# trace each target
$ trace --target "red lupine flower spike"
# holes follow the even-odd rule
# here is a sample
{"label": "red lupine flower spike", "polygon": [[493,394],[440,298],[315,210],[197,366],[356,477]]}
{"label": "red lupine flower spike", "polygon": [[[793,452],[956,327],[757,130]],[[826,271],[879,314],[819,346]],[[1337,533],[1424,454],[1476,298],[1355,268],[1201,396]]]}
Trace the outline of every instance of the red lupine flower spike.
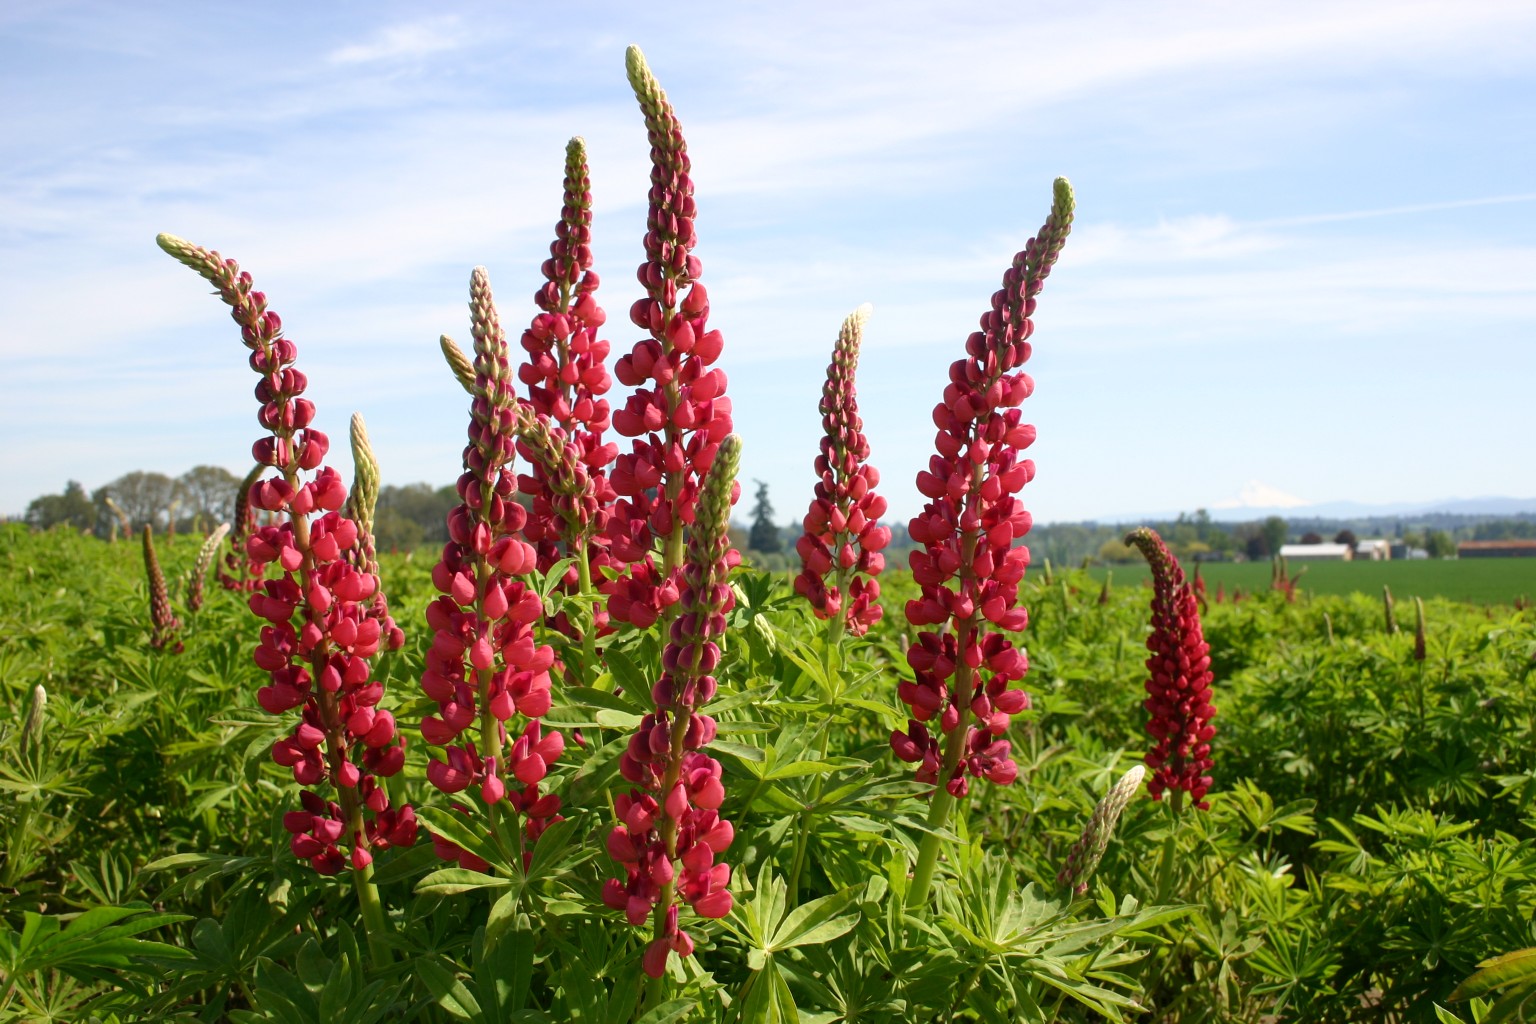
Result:
{"label": "red lupine flower spike", "polygon": [[[516,499],[512,467],[520,408],[513,394],[507,346],[484,268],[475,268],[471,280],[471,311],[474,346],[471,422],[457,489],[462,502],[447,516],[449,540],[431,578],[441,595],[427,607],[427,618],[435,633],[421,680],[422,689],[438,706],[438,712],[423,719],[420,730],[428,743],[443,750],[428,763],[428,781],[447,794],[475,788],[489,815],[500,814],[504,806],[523,817],[523,835],[532,843],[558,815],[559,797],[540,792],[540,785],[565,748],[562,735],[538,721],[550,707],[550,671],[556,665],[552,647],[536,643],[532,625],[544,616],[540,597],[524,580],[536,564],[534,549],[519,536],[527,515]],[[471,869],[486,870],[480,859],[441,837],[433,837],[437,855]],[[509,725],[518,714],[524,720],[515,737]]]}
{"label": "red lupine flower spike", "polygon": [[878,522],[888,505],[874,490],[879,481],[878,471],[867,462],[870,447],[862,429],[855,393],[855,376],[864,326],[873,308],[866,303],[844,320],[828,370],[820,404],[824,432],[815,466],[819,478],[813,499],[803,522],[805,532],[796,544],[803,569],[794,582],[795,590],[807,599],[818,618],[839,620],[849,633],[858,637],[882,617],[877,576],[884,568],[883,550],[890,542],[890,530]]}
{"label": "red lupine flower spike", "polygon": [[277,472],[250,485],[249,504],[280,517],[279,521],[250,531],[244,549],[254,563],[276,565],[280,576],[263,582],[250,598],[251,609],[267,622],[253,658],[272,680],[257,693],[258,702],[272,714],[301,711],[293,734],[273,745],[273,758],[307,788],[329,780],[339,799],[331,803],[309,790],[300,795],[303,809],[284,816],[292,850],[322,873],[336,874],[350,863],[358,873],[359,899],[378,900],[367,879],[374,851],[415,842],[416,824],[411,806],[392,809],[381,779],[398,773],[404,762],[404,745],[390,711],[380,708],[383,684],[371,679],[370,659],[386,638],[367,606],[379,587],[378,576],[355,566],[349,554],[360,538],[356,522],[340,513],[348,493],[337,472],[324,465],[329,439],[313,426],[315,407],[303,394],[308,380],[294,365],[297,346],[282,334],[281,320],[234,261],[169,235],[160,235],[160,247],[215,285],[239,327],[259,381],[255,389],[264,435],[252,446],[256,462]]}
{"label": "red lupine flower spike", "polygon": [[[591,269],[591,198],[584,141],[574,137],[567,146],[562,212],[548,258],[541,267],[545,281],[534,297],[540,310],[520,340],[528,359],[518,370],[519,379],[527,386],[530,407],[579,465],[593,495],[579,516],[564,508],[543,462],[534,458],[532,471],[519,479],[519,489],[532,497],[532,509],[523,533],[537,551],[539,571],[546,571],[562,558],[579,555],[559,584],[566,593],[576,592],[604,567],[620,567],[609,555],[605,526],[615,496],[606,470],[618,454],[618,446],[603,437],[611,422],[610,405],[604,396],[613,384],[605,365],[611,343],[596,336],[608,317],[595,298],[600,279]],[[578,628],[562,615],[555,626],[574,638]],[[604,631],[607,615],[600,610],[593,628]]]}
{"label": "red lupine flower spike", "polygon": [[[1034,388],[1029,376],[1017,370],[1029,357],[1035,298],[1070,230],[1074,197],[1066,179],[1056,179],[1052,212],[1041,230],[1016,257],[978,330],[966,342],[967,357],[951,365],[950,382],[933,413],[938,451],[916,485],[930,500],[908,527],[913,539],[923,546],[908,559],[923,596],[908,603],[905,613],[912,626],[933,627],[920,633],[907,655],[915,680],[900,685],[899,694],[912,711],[908,731],[892,735],[893,749],[905,760],[919,764],[917,780],[944,787],[953,797],[965,796],[972,776],[1007,785],[1018,773],[1005,734],[1011,716],[1029,706],[1025,691],[1009,688],[1027,671],[1027,660],[1008,635],[1025,627],[1028,613],[1018,605],[1018,587],[1029,561],[1028,548],[1013,546],[1030,529],[1032,518],[1014,495],[1035,475],[1032,461],[1017,456],[1034,441],[1035,427],[1022,422],[1018,407]],[[945,738],[942,744],[927,728],[932,720]]]}
{"label": "red lupine flower spike", "polygon": [[639,927],[649,918],[654,921],[654,934],[642,962],[650,977],[661,977],[669,951],[689,956],[694,942],[678,925],[678,896],[704,918],[721,918],[731,911],[730,867],[717,859],[733,841],[733,827],[717,813],[725,797],[720,763],[700,751],[715,738],[716,724],[702,709],[716,693],[715,671],[721,655],[719,644],[734,598],[726,578],[737,562],[728,540],[729,516],[741,448],[740,439],[732,434],[723,440],[704,483],[686,554],[679,616],[673,620],[663,658],[663,673],[651,691],[657,711],[645,717],[620,761],[621,774],[638,787],[614,802],[621,821],[609,834],[608,851],[626,870],[625,880],[609,879],[603,890],[604,902]]}
{"label": "red lupine flower spike", "polygon": [[891,746],[901,759],[918,764],[916,780],[936,785],[928,815],[930,831],[921,844],[906,901],[916,907],[927,900],[938,856],[939,837],[954,801],[967,795],[971,776],[1009,785],[1019,772],[1005,736],[1011,716],[1030,706],[1026,692],[1009,687],[1027,672],[1027,659],[1008,636],[1026,627],[1028,614],[1018,603],[1018,588],[1030,559],[1027,547],[1014,546],[1030,529],[1032,518],[1015,495],[1034,476],[1034,464],[1018,455],[1034,441],[1034,426],[1021,422],[1019,406],[1033,389],[1033,381],[1018,369],[1029,357],[1035,297],[1065,241],[1073,215],[1073,194],[1065,179],[1056,179],[1052,211],[1040,232],[1016,255],[977,330],[967,338],[966,357],[950,365],[950,382],[933,411],[937,452],[916,485],[929,501],[908,526],[912,539],[923,547],[908,557],[922,596],[906,605],[908,623],[925,629],[906,653],[915,678],[898,686],[898,694],[911,710],[907,731],[892,733]]}
{"label": "red lupine flower spike", "polygon": [[630,453],[618,456],[608,476],[617,498],[607,529],[612,556],[631,566],[629,574],[604,584],[610,617],[644,628],[655,622],[678,600],[681,589],[676,576],[682,559],[685,527],[694,521],[702,481],[732,423],[725,373],[711,366],[721,354],[722,335],[708,325],[709,303],[694,248],[696,207],[686,145],[673,109],[636,46],[626,53],[629,79],[645,117],[651,149],[652,171],[645,249],[647,257],[637,275],[647,294],[630,308],[630,321],[650,334],[615,364],[615,375],[621,383],[638,389],[612,417],[615,431],[633,440]]}
{"label": "red lupine flower spike", "polygon": [[154,546],[152,527],[147,523],[142,529],[142,546],[149,592],[151,629],[150,646],[157,650],[169,647],[173,653],[180,654],[184,648],[179,638],[180,623],[171,608],[167,586]]}
{"label": "red lupine flower spike", "polygon": [[1217,730],[1210,723],[1217,711],[1211,703],[1210,650],[1203,637],[1197,597],[1179,564],[1158,535],[1149,528],[1138,528],[1126,536],[1125,545],[1138,547],[1151,566],[1153,583],[1152,630],[1146,644],[1151,654],[1146,663],[1150,676],[1145,685],[1149,695],[1143,704],[1150,715],[1147,730],[1156,743],[1144,759],[1155,774],[1147,786],[1154,799],[1161,799],[1165,791],[1175,791],[1174,807],[1179,808],[1181,795],[1186,792],[1199,810],[1209,809],[1204,798],[1211,784],[1211,741]]}

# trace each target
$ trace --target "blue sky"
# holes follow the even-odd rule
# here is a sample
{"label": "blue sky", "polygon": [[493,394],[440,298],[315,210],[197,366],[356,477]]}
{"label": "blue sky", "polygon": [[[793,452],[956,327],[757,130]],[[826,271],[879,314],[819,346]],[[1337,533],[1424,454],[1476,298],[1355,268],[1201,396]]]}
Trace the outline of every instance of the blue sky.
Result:
{"label": "blue sky", "polygon": [[505,325],[524,324],[558,210],[563,143],[572,134],[588,139],[597,214],[594,245],[615,350],[628,350],[647,181],[644,129],[623,75],[624,46],[638,42],[678,108],[695,160],[701,255],[745,451],[742,478],[767,480],[781,521],[799,518],[809,497],[821,378],[842,316],[872,302],[858,397],[894,516],[909,517],[921,504],[912,481],[933,448],[929,409],[1010,259],[1042,221],[1057,173],[1078,189],[1078,225],[1039,305],[1028,416],[1040,428],[1027,503],[1041,522],[1208,506],[1267,489],[1305,501],[1395,502],[1536,492],[1536,4],[1516,2],[1073,3],[671,4],[659,15],[631,3],[446,5],[438,15],[406,3],[138,4],[11,1],[0,7],[0,514],[76,479],[93,488],[133,468],[178,474],[201,462],[243,471],[257,427],[245,352],[219,301],[152,241],[167,230],[240,259],[282,315],[345,473],[346,420],[364,413],[388,484],[456,478],[467,405],[436,349],[440,332],[466,341],[470,268],[487,265]]}

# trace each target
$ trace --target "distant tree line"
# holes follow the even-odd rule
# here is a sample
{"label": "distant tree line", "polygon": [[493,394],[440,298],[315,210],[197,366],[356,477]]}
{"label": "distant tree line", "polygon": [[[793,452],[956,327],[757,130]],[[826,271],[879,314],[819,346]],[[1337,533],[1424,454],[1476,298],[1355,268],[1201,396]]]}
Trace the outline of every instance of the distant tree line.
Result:
{"label": "distant tree line", "polygon": [[202,465],[174,478],[158,472],[135,471],[124,475],[88,493],[78,481],[68,480],[62,493],[41,496],[30,502],[22,520],[38,530],[64,526],[105,537],[120,531],[125,523],[131,533],[149,525],[157,532],[187,532],[211,530],[232,517],[241,479],[222,467]]}
{"label": "distant tree line", "polygon": [[[1353,545],[1361,538],[1383,537],[1426,550],[1431,557],[1452,556],[1461,540],[1536,539],[1536,513],[1496,516],[1449,514],[1333,520],[1298,517],[1289,520],[1276,516],[1249,522],[1216,522],[1202,509],[1162,522],[1105,524],[1096,522],[1037,524],[1026,539],[1036,562],[1046,558],[1059,565],[1139,561],[1140,556],[1121,542],[1126,532],[1136,525],[1150,525],[1160,533],[1180,558],[1191,560],[1266,560],[1288,541],[1317,543],[1327,539]],[[148,524],[158,532],[205,532],[232,518],[241,479],[222,467],[201,465],[175,478],[156,472],[134,471],[88,493],[78,481],[68,480],[62,493],[39,496],[28,505],[23,520],[37,530],[65,526],[105,538],[121,530],[124,519],[132,532]],[[377,504],[375,534],[380,551],[402,551],[446,542],[446,517],[459,500],[455,486],[420,483],[382,486]],[[779,571],[799,565],[793,548],[801,530],[798,523],[778,526],[766,483],[758,480],[747,527],[732,526],[732,542],[759,567]],[[905,565],[905,552],[913,546],[904,521],[892,521],[887,561],[894,566]]]}
{"label": "distant tree line", "polygon": [[[1142,556],[1121,542],[1126,533],[1137,525],[1153,526],[1182,560],[1269,560],[1285,543],[1334,541],[1354,546],[1361,538],[1384,538],[1426,551],[1431,558],[1455,556],[1459,540],[1536,539],[1536,512],[1508,516],[1429,513],[1411,517],[1364,517],[1355,519],[1285,518],[1276,516],[1245,522],[1216,522],[1204,508],[1168,520],[1145,523],[1105,523],[1093,522],[1037,524],[1025,539],[1036,562],[1047,558],[1056,564],[1139,562]],[[755,502],[749,514],[751,525],[746,550],[754,565],[779,571],[798,564],[793,547],[801,532],[798,523],[775,526],[767,485],[758,480]],[[893,537],[886,551],[888,563],[900,566],[913,545],[904,521],[887,522]]]}
{"label": "distant tree line", "polygon": [[[155,532],[204,533],[233,518],[241,479],[220,466],[198,466],[175,478],[160,473],[139,471],[128,473],[88,493],[78,481],[68,480],[62,493],[39,496],[29,504],[22,520],[36,530],[63,526],[105,538],[122,532],[125,521],[130,533],[149,525]],[[401,486],[387,485],[381,488],[376,512],[375,535],[379,550],[408,550],[424,544],[440,544],[446,541],[446,515],[460,501],[454,487],[418,483]]]}

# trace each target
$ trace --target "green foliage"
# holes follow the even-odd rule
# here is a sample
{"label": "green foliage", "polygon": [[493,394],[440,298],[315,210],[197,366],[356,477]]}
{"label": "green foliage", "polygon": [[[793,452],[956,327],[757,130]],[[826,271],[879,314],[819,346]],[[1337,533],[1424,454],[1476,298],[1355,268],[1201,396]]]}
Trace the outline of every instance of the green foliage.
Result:
{"label": "green foliage", "polygon": [[[1021,776],[1011,788],[979,787],[945,833],[931,911],[904,911],[908,865],[925,832],[923,791],[888,751],[890,730],[905,726],[893,689],[904,668],[902,604],[916,589],[903,572],[885,577],[888,616],[864,642],[833,649],[780,577],[741,572],[715,705],[729,797],[736,910],[721,922],[692,922],[698,955],[673,963],[667,997],[649,995],[638,963],[646,937],[601,905],[610,798],[626,789],[616,763],[660,660],[653,637],[621,634],[575,686],[563,679],[548,721],[583,732],[552,776],[568,819],[545,832],[524,865],[516,832],[476,835],[424,781],[422,760],[412,757],[400,785],[426,822],[487,860],[486,875],[437,861],[427,842],[382,854],[376,864],[396,964],[382,971],[369,965],[349,884],[319,878],[290,855],[279,817],[296,803],[288,773],[268,760],[279,723],[251,705],[260,681],[243,597],[215,588],[175,659],[148,651],[137,550],[66,532],[31,533],[14,525],[0,538],[0,1020],[613,1022],[898,1021],[1426,1021],[1514,1019],[1529,986],[1518,951],[1536,943],[1535,768],[1532,617],[1429,601],[1428,660],[1413,661],[1411,636],[1385,634],[1376,597],[1256,598],[1208,608],[1220,725],[1211,812],[1174,815],[1165,804],[1133,800],[1084,900],[1058,889],[1055,876],[1098,799],[1141,754],[1146,591],[1118,583],[1102,606],[1097,583],[1081,572],[1026,582],[1035,706],[1012,730]],[[414,731],[425,630],[414,628],[404,649],[380,660],[393,712]],[[385,583],[404,621],[433,596],[424,563],[385,557]],[[48,692],[36,739],[20,737],[38,683]],[[167,572],[185,572],[196,552],[190,543],[166,550]]]}

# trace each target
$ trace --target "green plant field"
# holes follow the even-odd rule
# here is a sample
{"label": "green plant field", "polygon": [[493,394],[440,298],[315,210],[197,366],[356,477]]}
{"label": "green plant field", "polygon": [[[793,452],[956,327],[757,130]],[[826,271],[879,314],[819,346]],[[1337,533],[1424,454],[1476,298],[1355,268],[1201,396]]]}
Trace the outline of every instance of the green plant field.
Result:
{"label": "green plant field", "polygon": [[[1519,597],[1536,598],[1536,558],[1491,558],[1376,562],[1293,562],[1289,568],[1293,575],[1306,568],[1298,589],[1316,594],[1341,595],[1360,593],[1379,596],[1383,585],[1390,587],[1395,597],[1438,597],[1477,604],[1512,605]],[[1229,591],[1239,586],[1246,594],[1269,587],[1271,568],[1269,563],[1205,563],[1200,571],[1210,593],[1221,583]],[[1144,563],[1091,568],[1088,573],[1100,584],[1112,572],[1114,584],[1140,584],[1150,577]]]}
{"label": "green plant field", "polygon": [[[920,930],[893,908],[909,846],[922,835],[918,788],[886,739],[906,718],[895,687],[905,677],[903,603],[918,592],[908,572],[884,576],[887,616],[849,655],[841,682],[825,678],[820,628],[779,578],[743,571],[720,676],[727,815],[736,823],[739,911],[698,928],[698,972],[676,983],[699,1010],[663,1020],[737,1021],[721,1000],[775,976],[799,1017],[746,1015],[745,1020],[973,1021],[1424,1022],[1482,1019],[1448,996],[1482,959],[1533,944],[1536,788],[1535,615],[1430,600],[1425,661],[1414,661],[1412,629],[1386,634],[1377,597],[1321,595],[1290,605],[1272,591],[1211,608],[1206,620],[1219,710],[1211,811],[1178,815],[1142,796],[1132,802],[1085,899],[1064,901],[1055,877],[1096,799],[1145,752],[1143,689],[1148,590],[1125,585],[1100,606],[1087,574],[1030,572],[1024,585],[1033,705],[1009,732],[1021,770],[1015,783],[976,791],[940,862],[935,926]],[[284,1001],[336,1007],[364,999],[345,1020],[491,1021],[463,1003],[485,989],[475,922],[492,900],[453,885],[493,883],[471,872],[446,883],[427,841],[379,856],[380,889],[406,960],[378,974],[357,966],[356,909],[345,882],[321,879],[289,853],[280,817],[297,803],[293,780],[268,751],[281,726],[252,705],[260,684],[245,597],[214,587],[197,615],[179,605],[196,542],[186,537],[161,552],[187,642],[183,655],[148,650],[146,595],[136,544],[0,529],[0,935],[0,1021],[296,1021],[321,1018],[274,1011]],[[599,855],[620,781],[591,774],[625,744],[621,696],[560,687],[550,721],[583,726],[587,748],[570,747],[552,778],[570,823],[521,899],[546,930],[514,933],[539,955],[519,969],[517,1021],[615,1020],[643,943],[595,895],[613,868]],[[403,729],[414,735],[426,706],[414,693],[425,645],[419,612],[434,595],[424,558],[393,557],[382,568],[410,641],[379,665]],[[790,935],[784,892],[802,823],[807,826],[799,902],[827,911],[798,947],[774,951],[770,926]],[[613,665],[645,679],[657,670],[659,649],[642,641],[610,647]],[[399,784],[424,811],[449,805],[427,785],[415,751]],[[41,682],[49,692],[39,734],[22,735],[30,693]],[[1038,1000],[1038,1015],[999,1014]]]}

